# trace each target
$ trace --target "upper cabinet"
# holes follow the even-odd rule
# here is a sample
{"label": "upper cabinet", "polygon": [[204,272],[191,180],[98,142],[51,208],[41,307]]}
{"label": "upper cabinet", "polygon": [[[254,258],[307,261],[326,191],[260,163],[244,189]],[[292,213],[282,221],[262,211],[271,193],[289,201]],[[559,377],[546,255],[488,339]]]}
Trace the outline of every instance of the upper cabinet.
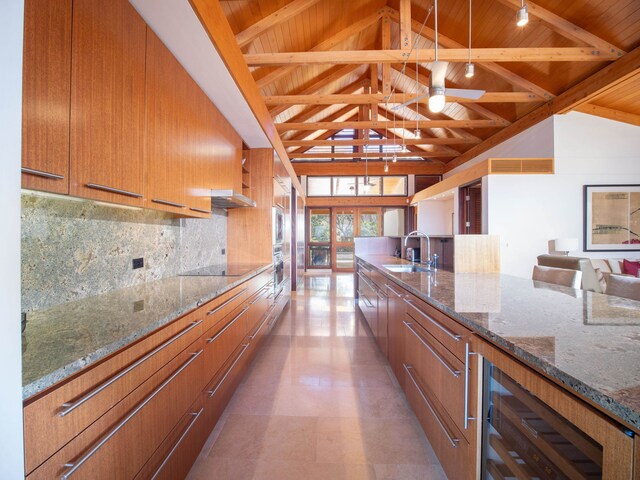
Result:
{"label": "upper cabinet", "polygon": [[71,178],[70,191],[71,195],[143,207],[144,115],[145,89],[145,62],[146,24],[127,0],[73,0],[73,24],[71,86]]}
{"label": "upper cabinet", "polygon": [[22,174],[22,187],[66,194],[69,190],[69,119],[70,95],[72,0],[26,0],[25,4],[23,74]]}

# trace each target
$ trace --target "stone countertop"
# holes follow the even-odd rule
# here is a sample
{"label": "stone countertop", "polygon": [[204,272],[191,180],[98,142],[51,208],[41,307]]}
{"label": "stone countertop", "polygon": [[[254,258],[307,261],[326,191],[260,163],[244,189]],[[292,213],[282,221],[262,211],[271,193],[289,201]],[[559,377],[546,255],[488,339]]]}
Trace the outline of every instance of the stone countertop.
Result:
{"label": "stone countertop", "polygon": [[216,276],[182,276],[172,277],[127,288],[29,313],[26,328],[22,335],[23,399],[28,398],[155,330],[217,297],[241,283],[269,268],[270,265],[253,265],[245,275],[232,277]]}
{"label": "stone countertop", "polygon": [[640,433],[640,302],[602,294],[568,288],[501,274],[457,273],[442,271],[427,273],[394,273],[384,268],[382,264],[406,264],[407,262],[390,256],[378,255],[357,255],[360,259],[415,295],[454,318],[484,338],[508,351],[516,358],[546,374],[570,390],[591,401],[613,417],[621,420]]}

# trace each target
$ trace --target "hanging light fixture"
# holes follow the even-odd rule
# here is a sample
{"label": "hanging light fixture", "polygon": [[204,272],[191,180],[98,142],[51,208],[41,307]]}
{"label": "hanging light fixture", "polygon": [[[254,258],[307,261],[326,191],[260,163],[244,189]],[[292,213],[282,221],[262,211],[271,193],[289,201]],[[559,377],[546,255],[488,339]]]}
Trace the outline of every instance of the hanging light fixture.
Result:
{"label": "hanging light fixture", "polygon": [[364,144],[365,156],[365,168],[364,185],[364,189],[366,193],[369,189],[370,181],[368,174],[368,144]]}
{"label": "hanging light fixture", "polygon": [[471,37],[472,19],[472,0],[469,0],[469,26],[468,39],[469,43],[468,54],[468,61],[465,67],[465,78],[473,78],[475,71],[474,65],[471,61],[471,41],[472,35]]}
{"label": "hanging light fixture", "polygon": [[[444,109],[445,103],[445,91],[442,86],[438,87],[430,86],[429,93],[429,98],[428,102],[429,110],[434,113],[439,113]],[[437,0],[434,0],[435,14],[434,18],[435,28],[435,64],[438,65],[438,9]],[[432,72],[432,79],[433,77],[433,70]]]}
{"label": "hanging light fixture", "polygon": [[415,138],[420,139],[421,137],[421,130],[418,128],[416,128],[414,134]]}
{"label": "hanging light fixture", "polygon": [[[405,153],[407,152],[407,148],[405,142],[405,134],[406,130],[405,125],[405,116],[403,116],[402,119],[402,147],[401,151]],[[405,101],[405,92],[403,92],[403,104]]]}
{"label": "hanging light fixture", "polygon": [[394,153],[392,157],[392,163],[396,163],[397,161],[397,155],[394,151]]}
{"label": "hanging light fixture", "polygon": [[518,27],[522,27],[526,25],[527,24],[529,20],[528,13],[528,7],[524,2],[524,0],[521,0],[521,7],[517,12],[516,21],[517,19],[516,24]]}
{"label": "hanging light fixture", "polygon": [[387,173],[389,172],[389,167],[387,159],[385,157],[384,172]]}

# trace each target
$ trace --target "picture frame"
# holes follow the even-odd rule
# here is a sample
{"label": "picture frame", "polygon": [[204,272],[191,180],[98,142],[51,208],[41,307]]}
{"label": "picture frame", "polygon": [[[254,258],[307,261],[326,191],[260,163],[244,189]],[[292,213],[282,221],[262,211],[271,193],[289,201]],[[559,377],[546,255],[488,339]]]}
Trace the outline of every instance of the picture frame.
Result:
{"label": "picture frame", "polygon": [[584,185],[584,193],[583,202],[584,210],[583,239],[584,251],[590,252],[605,251],[617,252],[626,251],[640,251],[640,185]]}

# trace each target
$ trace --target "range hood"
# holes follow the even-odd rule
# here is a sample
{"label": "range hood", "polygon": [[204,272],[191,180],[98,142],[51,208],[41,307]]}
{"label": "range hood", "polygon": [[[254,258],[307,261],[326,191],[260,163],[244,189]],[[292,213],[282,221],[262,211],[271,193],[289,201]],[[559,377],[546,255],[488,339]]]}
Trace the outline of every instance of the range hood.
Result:
{"label": "range hood", "polygon": [[239,193],[232,190],[211,190],[212,207],[226,209],[244,207],[255,207],[257,202]]}

